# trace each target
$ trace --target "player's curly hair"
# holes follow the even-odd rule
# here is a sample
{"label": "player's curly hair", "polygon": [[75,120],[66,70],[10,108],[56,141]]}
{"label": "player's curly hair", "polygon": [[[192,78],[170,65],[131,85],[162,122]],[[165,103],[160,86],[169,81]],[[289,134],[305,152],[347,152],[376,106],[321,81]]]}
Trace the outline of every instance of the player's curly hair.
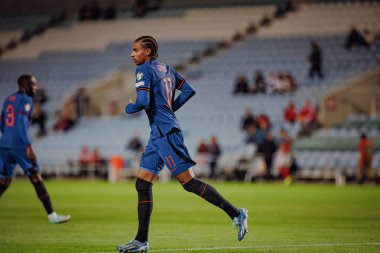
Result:
{"label": "player's curly hair", "polygon": [[134,41],[135,43],[139,42],[144,48],[148,48],[151,49],[151,53],[150,56],[152,60],[159,58],[158,57],[158,45],[155,39],[151,36],[143,36],[138,38]]}

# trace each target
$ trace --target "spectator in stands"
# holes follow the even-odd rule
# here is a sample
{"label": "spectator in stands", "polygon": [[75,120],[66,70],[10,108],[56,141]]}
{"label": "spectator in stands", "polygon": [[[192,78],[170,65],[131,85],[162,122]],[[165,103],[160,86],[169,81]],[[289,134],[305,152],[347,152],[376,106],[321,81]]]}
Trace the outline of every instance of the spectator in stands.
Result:
{"label": "spectator in stands", "polygon": [[197,148],[197,154],[195,158],[195,160],[197,164],[196,168],[197,170],[197,174],[199,175],[206,176],[210,176],[211,173],[209,172],[211,171],[209,161],[209,157],[208,146],[205,140],[201,140]]}
{"label": "spectator in stands", "polygon": [[266,131],[259,128],[255,125],[249,125],[248,129],[247,130],[247,135],[245,143],[248,144],[255,144],[256,147],[260,146],[264,141],[266,137]]}
{"label": "spectator in stands", "polygon": [[297,114],[296,107],[293,101],[290,100],[288,104],[285,108],[284,110],[284,114],[283,116],[285,121],[290,123],[293,124],[296,122],[297,118]]}
{"label": "spectator in stands", "polygon": [[82,176],[86,176],[88,171],[88,169],[90,162],[90,154],[89,150],[87,146],[85,146],[81,148],[78,160],[79,172],[80,175]]}
{"label": "spectator in stands", "polygon": [[369,48],[369,44],[363,36],[363,34],[358,31],[355,27],[353,27],[346,38],[345,47],[347,50],[351,50],[352,47],[362,47]]}
{"label": "spectator in stands", "polygon": [[312,78],[313,78],[316,73],[321,80],[323,78],[322,67],[322,53],[321,49],[318,44],[314,41],[311,41],[310,43],[311,51],[308,57],[308,60],[310,64],[309,73],[309,77]]}
{"label": "spectator in stands", "polygon": [[206,142],[203,140],[202,139],[197,148],[197,153],[200,154],[207,154],[208,152],[208,148]]}
{"label": "spectator in stands", "polygon": [[261,145],[264,141],[266,137],[267,132],[269,132],[270,125],[269,118],[264,114],[260,114],[257,118],[257,125],[255,125],[255,131],[254,128],[250,128],[247,132],[247,143],[252,143],[256,144],[257,147]]}
{"label": "spectator in stands", "polygon": [[210,138],[210,143],[207,148],[209,154],[209,158],[210,176],[208,176],[212,179],[216,178],[216,173],[217,163],[219,158],[221,154],[221,150],[219,145],[217,137],[214,135],[213,134]]}
{"label": "spectator in stands", "polygon": [[73,97],[73,100],[75,104],[76,110],[76,114],[78,118],[81,118],[83,116],[88,116],[89,112],[90,97],[89,96],[85,87],[79,87]]}
{"label": "spectator in stands", "polygon": [[280,89],[281,91],[281,85],[282,87],[281,81],[278,74],[274,71],[270,71],[268,81],[267,89],[267,93],[270,94],[277,93]]}
{"label": "spectator in stands", "polygon": [[76,109],[75,105],[73,101],[68,101],[64,106],[63,112],[58,111],[56,114],[57,118],[56,122],[53,127],[54,131],[61,132],[65,132],[72,128],[76,123],[77,121],[77,116]]}
{"label": "spectator in stands", "polygon": [[294,92],[297,88],[297,83],[294,77],[291,73],[291,71],[290,73],[289,71],[285,73],[285,77],[283,78],[287,79],[287,80],[289,84],[288,90],[286,91],[290,92]]}
{"label": "spectator in stands", "polygon": [[271,23],[271,18],[266,14],[265,13],[259,23],[261,26],[269,26]]}
{"label": "spectator in stands", "polygon": [[370,173],[370,169],[372,158],[372,144],[369,138],[367,138],[366,134],[361,134],[359,145],[359,164],[357,174],[357,180],[359,184],[361,184],[365,182],[368,177],[369,171]]}
{"label": "spectator in stands", "polygon": [[315,108],[310,100],[306,100],[305,103],[301,109],[298,116],[299,121],[301,125],[300,137],[301,136],[309,136],[311,133],[313,131],[319,127],[319,125],[317,121],[317,109]]}
{"label": "spectator in stands", "polygon": [[33,111],[31,123],[32,125],[37,124],[39,127],[38,134],[37,132],[37,137],[42,137],[46,135],[46,126],[47,114],[42,110],[42,106],[41,103],[36,103],[34,104],[35,110]]}
{"label": "spectator in stands", "polygon": [[247,108],[243,117],[241,121],[241,128],[243,131],[247,131],[248,127],[253,124],[258,126],[258,123],[256,121],[252,112],[249,108]]}
{"label": "spectator in stands", "polygon": [[252,92],[255,93],[265,93],[266,91],[266,82],[263,74],[261,70],[256,70],[253,82],[254,86],[253,85]]}
{"label": "spectator in stands", "polygon": [[265,114],[260,114],[257,118],[257,123],[260,129],[266,132],[268,132],[270,130],[271,124],[269,117]]}
{"label": "spectator in stands", "polygon": [[102,178],[107,177],[107,163],[105,158],[103,158],[98,148],[95,148],[92,153],[90,157],[90,165],[93,166],[93,170],[95,174],[95,176],[104,177]]}
{"label": "spectator in stands", "polygon": [[36,93],[35,97],[33,98],[33,102],[36,103],[38,103],[42,105],[46,103],[49,99],[46,93],[46,90],[44,88],[40,87],[39,88]]}
{"label": "spectator in stands", "polygon": [[143,150],[143,144],[138,134],[136,133],[130,140],[127,145],[126,148],[133,151],[137,153],[141,153]]}
{"label": "spectator in stands", "polygon": [[233,93],[236,94],[245,94],[249,93],[249,85],[247,79],[244,75],[240,75],[237,80],[235,84]]}
{"label": "spectator in stands", "polygon": [[375,41],[375,36],[369,29],[365,28],[363,31],[363,37],[367,44],[368,44],[368,49]]}
{"label": "spectator in stands", "polygon": [[266,168],[266,177],[267,179],[271,179],[273,177],[272,172],[272,168],[273,158],[275,153],[277,149],[277,145],[275,142],[274,136],[272,132],[268,132],[265,139],[262,144],[258,147],[258,153],[262,154],[264,157]]}

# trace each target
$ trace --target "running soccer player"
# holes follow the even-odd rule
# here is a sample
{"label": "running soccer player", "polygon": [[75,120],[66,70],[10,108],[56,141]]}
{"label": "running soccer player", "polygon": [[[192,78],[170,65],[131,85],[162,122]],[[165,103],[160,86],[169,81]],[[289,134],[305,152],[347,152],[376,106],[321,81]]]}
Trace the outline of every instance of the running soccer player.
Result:
{"label": "running soccer player", "polygon": [[[247,231],[247,226],[248,211],[243,208],[236,208],[225,199],[210,185],[196,178],[192,170],[195,163],[191,158],[184,143],[180,126],[174,112],[181,108],[196,92],[192,86],[178,73],[172,68],[158,61],[158,46],[156,40],[150,36],[144,36],[134,40],[131,56],[137,66],[136,73],[136,85],[137,96],[136,101],[128,104],[125,109],[129,115],[145,109],[151,128],[150,138],[141,159],[140,167],[135,185],[138,195],[138,230],[135,238],[124,245],[115,247],[120,252],[145,252],[149,250],[148,238],[149,224],[153,206],[152,187],[153,182],[157,177],[165,164],[172,174],[182,185],[185,190],[196,194],[225,211],[232,220],[234,225],[238,232],[238,240],[242,241]],[[175,99],[175,90],[181,90],[180,95]]]}
{"label": "running soccer player", "polygon": [[35,189],[37,195],[41,201],[48,215],[48,219],[49,223],[54,224],[62,223],[70,220],[70,215],[60,215],[54,212],[49,195],[45,187],[39,172],[39,166],[27,132],[28,130],[33,109],[33,103],[32,99],[35,94],[37,89],[35,76],[30,75],[22,75],[17,79],[19,91],[7,97],[5,101],[1,112],[0,125],[1,138],[0,139],[0,198],[6,190],[9,187],[17,164],[22,168],[24,172],[29,178]]}

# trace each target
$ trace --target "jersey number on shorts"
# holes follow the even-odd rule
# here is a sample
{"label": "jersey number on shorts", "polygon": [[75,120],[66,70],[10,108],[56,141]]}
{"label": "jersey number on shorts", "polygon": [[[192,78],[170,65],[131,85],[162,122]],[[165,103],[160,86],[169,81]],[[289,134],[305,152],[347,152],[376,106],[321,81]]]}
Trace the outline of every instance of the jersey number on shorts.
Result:
{"label": "jersey number on shorts", "polygon": [[6,109],[6,111],[5,109],[6,115],[5,122],[8,127],[12,127],[13,126],[15,121],[14,108],[12,104],[9,104]]}
{"label": "jersey number on shorts", "polygon": [[172,79],[170,78],[164,78],[163,80],[165,88],[166,100],[167,98],[169,108],[171,108],[172,104],[173,88],[172,90],[173,84]]}

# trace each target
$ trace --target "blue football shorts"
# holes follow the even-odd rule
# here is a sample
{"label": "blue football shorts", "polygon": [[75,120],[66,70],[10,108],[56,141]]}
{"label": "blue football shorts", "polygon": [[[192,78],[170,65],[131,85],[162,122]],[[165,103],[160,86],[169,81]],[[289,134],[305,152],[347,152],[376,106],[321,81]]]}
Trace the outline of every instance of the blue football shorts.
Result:
{"label": "blue football shorts", "polygon": [[191,158],[187,149],[183,142],[182,132],[178,130],[174,130],[163,136],[154,140],[150,139],[142,155],[141,161],[140,165],[141,169],[146,170],[158,176],[165,164],[171,173],[171,174],[175,176],[183,172],[196,164]]}
{"label": "blue football shorts", "polygon": [[0,148],[0,178],[9,178],[13,177],[14,172],[18,163],[23,170],[25,175],[30,176],[39,171],[40,170],[39,166],[35,160],[30,160],[27,156],[26,148],[15,148],[11,149],[5,148]]}

